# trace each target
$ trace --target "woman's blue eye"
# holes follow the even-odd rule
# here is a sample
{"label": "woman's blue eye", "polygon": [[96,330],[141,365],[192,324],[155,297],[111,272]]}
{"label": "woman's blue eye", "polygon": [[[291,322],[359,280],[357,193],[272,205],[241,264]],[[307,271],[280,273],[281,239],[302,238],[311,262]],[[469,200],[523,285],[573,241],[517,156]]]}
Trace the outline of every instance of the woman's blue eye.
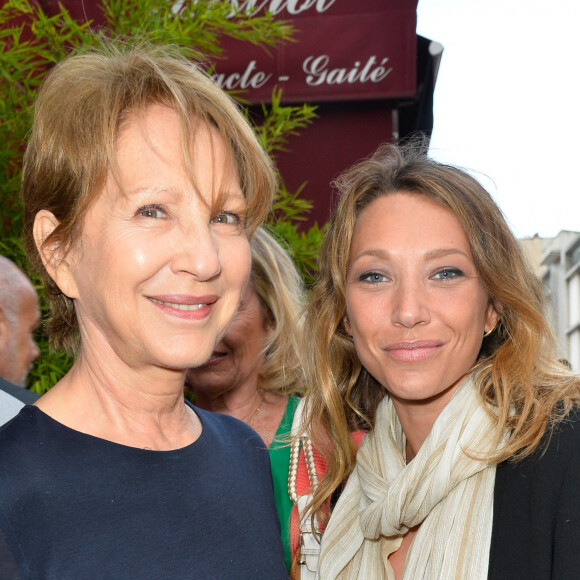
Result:
{"label": "woman's blue eye", "polygon": [[376,283],[383,282],[386,278],[385,276],[379,273],[375,272],[369,272],[362,274],[359,278],[360,282],[361,281],[372,283]]}
{"label": "woman's blue eye", "polygon": [[236,224],[240,222],[240,217],[236,214],[228,212],[220,212],[215,216],[211,219],[211,223],[224,224]]}
{"label": "woman's blue eye", "polygon": [[140,208],[137,213],[142,217],[156,219],[164,218],[166,215],[164,211],[160,207],[156,206],[145,206],[147,207]]}
{"label": "woman's blue eye", "polygon": [[434,275],[434,279],[444,280],[448,280],[456,278],[462,276],[463,272],[461,270],[454,268],[446,268],[441,270]]}

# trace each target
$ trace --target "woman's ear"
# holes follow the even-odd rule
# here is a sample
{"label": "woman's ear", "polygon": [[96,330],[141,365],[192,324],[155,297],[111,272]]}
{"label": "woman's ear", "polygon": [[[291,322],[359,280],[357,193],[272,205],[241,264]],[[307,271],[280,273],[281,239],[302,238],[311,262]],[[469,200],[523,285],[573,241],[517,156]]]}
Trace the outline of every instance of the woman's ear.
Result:
{"label": "woman's ear", "polygon": [[351,328],[348,318],[349,317],[345,314],[343,318],[343,325],[348,335],[352,335]]}
{"label": "woman's ear", "polygon": [[50,212],[46,210],[40,210],[35,217],[33,228],[33,235],[37,249],[47,272],[61,291],[69,298],[78,298],[78,289],[68,261],[69,253],[66,248],[62,247],[60,240],[48,240],[60,223],[58,219]]}
{"label": "woman's ear", "polygon": [[486,310],[486,315],[484,329],[484,334],[489,332],[490,333],[495,329],[499,321],[502,311],[502,307],[494,305],[490,300]]}

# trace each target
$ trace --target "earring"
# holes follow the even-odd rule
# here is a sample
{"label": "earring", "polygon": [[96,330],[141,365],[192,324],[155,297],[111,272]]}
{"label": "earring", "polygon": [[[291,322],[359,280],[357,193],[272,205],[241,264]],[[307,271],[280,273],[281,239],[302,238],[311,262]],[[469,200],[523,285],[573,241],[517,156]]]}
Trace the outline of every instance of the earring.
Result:
{"label": "earring", "polygon": [[495,330],[498,324],[499,320],[498,318],[492,328],[483,334],[483,338],[485,338],[491,335]]}

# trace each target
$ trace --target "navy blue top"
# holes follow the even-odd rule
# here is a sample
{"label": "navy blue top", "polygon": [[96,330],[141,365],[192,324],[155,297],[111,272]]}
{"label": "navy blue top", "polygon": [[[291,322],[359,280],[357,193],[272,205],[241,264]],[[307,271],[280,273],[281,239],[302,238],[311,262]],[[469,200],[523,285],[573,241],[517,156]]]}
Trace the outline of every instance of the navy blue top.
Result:
{"label": "navy blue top", "polygon": [[64,426],[33,406],[27,406],[0,430],[0,578],[67,579],[109,578],[122,579],[160,578],[241,579],[287,579],[272,486],[267,448],[258,435],[242,421],[194,408],[203,425],[202,435],[188,447],[171,451],[152,451],[125,446],[84,434]]}

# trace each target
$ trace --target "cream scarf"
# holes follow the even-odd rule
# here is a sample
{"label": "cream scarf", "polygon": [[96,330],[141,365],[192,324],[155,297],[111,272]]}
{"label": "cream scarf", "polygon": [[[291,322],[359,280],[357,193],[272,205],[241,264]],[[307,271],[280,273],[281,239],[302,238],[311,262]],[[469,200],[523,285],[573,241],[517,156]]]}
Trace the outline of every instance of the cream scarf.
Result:
{"label": "cream scarf", "polygon": [[483,407],[472,380],[469,376],[464,380],[438,418],[415,458],[407,466],[404,459],[405,438],[390,398],[386,396],[378,407],[375,428],[371,435],[366,436],[358,452],[356,465],[335,508],[322,540],[319,580],[394,580],[394,573],[387,559],[388,555],[397,550],[406,531],[417,525],[421,525],[407,553],[403,575],[404,580],[447,580],[456,579],[475,580],[487,578],[492,524],[495,467],[468,457],[462,450],[483,453],[496,449],[492,434],[493,424]]}

